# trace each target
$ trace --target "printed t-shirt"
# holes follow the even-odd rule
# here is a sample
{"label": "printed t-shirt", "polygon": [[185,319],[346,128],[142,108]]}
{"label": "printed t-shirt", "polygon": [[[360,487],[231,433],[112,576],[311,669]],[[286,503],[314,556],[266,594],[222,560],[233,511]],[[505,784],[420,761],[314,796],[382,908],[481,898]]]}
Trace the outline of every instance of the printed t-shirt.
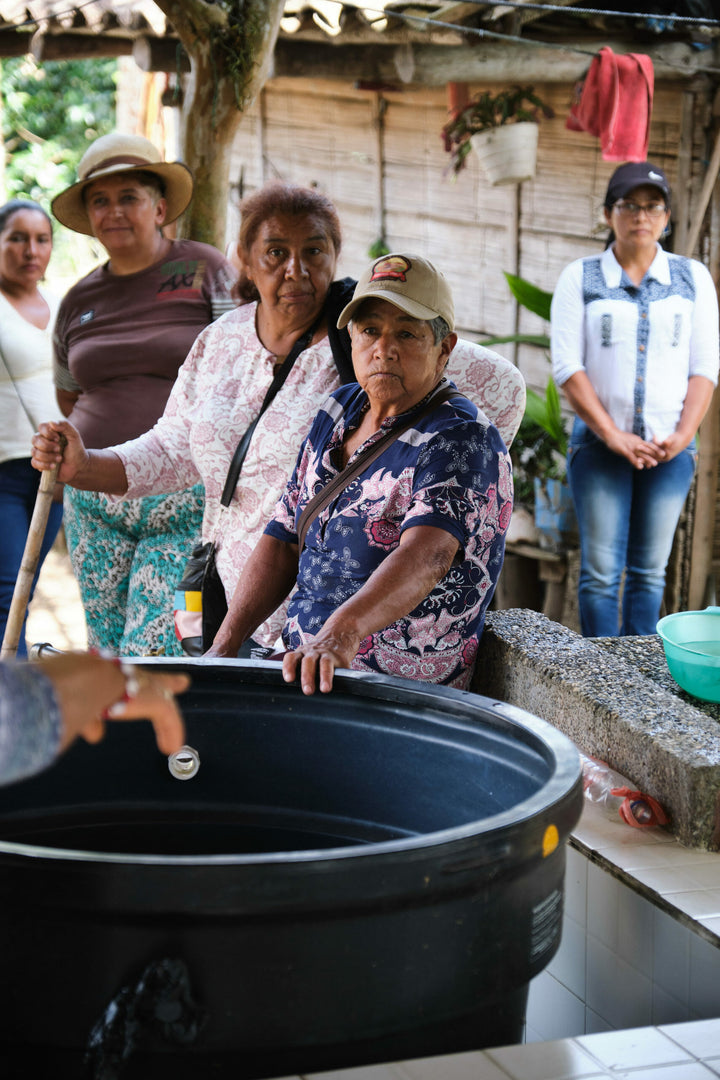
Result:
{"label": "printed t-shirt", "polygon": [[185,240],[174,241],[170,253],[155,265],[132,275],[114,275],[104,266],[97,268],[70,289],[60,306],[54,334],[56,386],[80,395],[70,417],[89,448],[103,448],[136,437],[151,428],[163,411],[179,369],[200,331],[214,319],[214,305],[223,310],[230,293],[234,272],[228,260],[212,246]]}

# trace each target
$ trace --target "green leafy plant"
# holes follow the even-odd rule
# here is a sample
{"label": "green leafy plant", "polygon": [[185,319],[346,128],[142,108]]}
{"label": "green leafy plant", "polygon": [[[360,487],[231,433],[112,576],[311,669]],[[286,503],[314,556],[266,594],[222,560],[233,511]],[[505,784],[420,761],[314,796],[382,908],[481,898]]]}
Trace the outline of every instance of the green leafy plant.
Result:
{"label": "green leafy plant", "polygon": [[[516,502],[528,505],[533,502],[535,478],[561,480],[565,477],[568,440],[559,391],[551,376],[547,384],[544,397],[528,386],[525,413],[510,450],[513,466]],[[519,304],[546,321],[550,321],[551,294],[520,277],[506,272],[504,276],[513,295]],[[485,339],[482,344],[492,346],[507,343],[529,344],[542,349],[548,354],[551,339],[546,335],[515,334]]]}
{"label": "green leafy plant", "polygon": [[455,176],[462,171],[471,148],[470,138],[474,134],[510,123],[525,122],[539,123],[542,117],[551,118],[555,112],[535,92],[532,86],[516,86],[494,94],[489,91],[480,92],[464,107],[455,111],[443,128],[441,134],[446,152],[450,155],[450,168]]}

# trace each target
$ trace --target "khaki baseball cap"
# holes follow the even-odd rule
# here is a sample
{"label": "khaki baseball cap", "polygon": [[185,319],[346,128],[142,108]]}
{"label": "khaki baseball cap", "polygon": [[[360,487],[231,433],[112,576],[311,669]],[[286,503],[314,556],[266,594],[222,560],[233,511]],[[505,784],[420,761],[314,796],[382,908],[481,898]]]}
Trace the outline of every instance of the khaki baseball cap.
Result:
{"label": "khaki baseball cap", "polygon": [[351,301],[342,311],[337,323],[338,328],[344,328],[364,299],[375,298],[385,300],[415,318],[428,321],[439,316],[445,320],[450,330],[454,330],[454,306],[450,288],[446,278],[429,261],[418,255],[394,253],[386,255],[374,261],[358,281]]}
{"label": "khaki baseball cap", "polygon": [[193,191],[193,179],[190,170],[181,162],[164,162],[154,144],[142,136],[114,132],[96,139],[88,148],[78,164],[78,181],[56,196],[51,203],[52,213],[62,224],[76,232],[93,235],[82,194],[88,185],[105,176],[113,174],[140,170],[154,174],[161,180],[167,205],[165,224],[171,223],[185,210],[191,199]]}

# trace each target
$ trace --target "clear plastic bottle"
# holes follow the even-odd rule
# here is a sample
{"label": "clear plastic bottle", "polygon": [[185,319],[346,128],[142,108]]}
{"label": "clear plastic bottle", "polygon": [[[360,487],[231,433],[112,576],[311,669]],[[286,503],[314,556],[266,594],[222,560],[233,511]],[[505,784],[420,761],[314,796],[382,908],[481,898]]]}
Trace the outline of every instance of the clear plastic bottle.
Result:
{"label": "clear plastic bottle", "polygon": [[668,818],[659,803],[649,795],[632,789],[629,781],[609,767],[605,762],[581,754],[584,793],[588,801],[604,807],[613,818],[617,813],[625,823],[637,828],[644,828],[668,824]]}

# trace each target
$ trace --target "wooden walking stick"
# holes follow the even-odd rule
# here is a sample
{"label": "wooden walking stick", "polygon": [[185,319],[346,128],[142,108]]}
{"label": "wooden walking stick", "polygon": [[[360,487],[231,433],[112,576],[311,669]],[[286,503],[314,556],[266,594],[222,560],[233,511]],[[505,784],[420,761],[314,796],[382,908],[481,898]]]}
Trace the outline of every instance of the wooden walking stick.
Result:
{"label": "wooden walking stick", "polygon": [[16,581],[0,653],[2,659],[10,658],[16,655],[34,578],[38,564],[60,463],[51,469],[42,473],[19,572]]}

